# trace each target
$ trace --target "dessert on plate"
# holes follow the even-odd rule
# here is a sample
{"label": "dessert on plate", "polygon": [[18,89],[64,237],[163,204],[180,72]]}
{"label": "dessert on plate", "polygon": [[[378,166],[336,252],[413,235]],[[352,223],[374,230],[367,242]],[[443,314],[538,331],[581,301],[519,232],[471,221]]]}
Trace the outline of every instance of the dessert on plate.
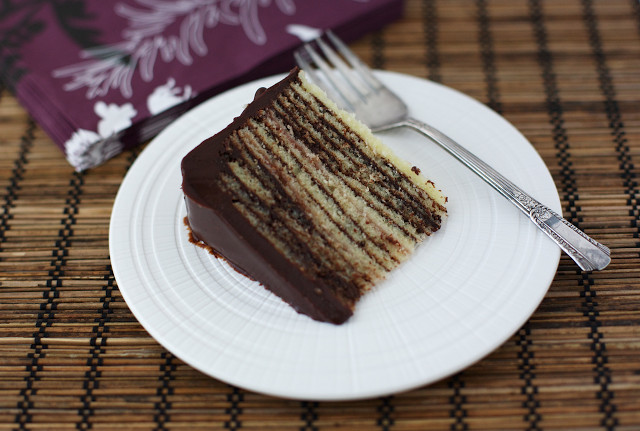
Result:
{"label": "dessert on plate", "polygon": [[267,89],[259,89],[254,99],[226,128],[203,142],[182,159],[183,190],[187,209],[186,221],[194,241],[225,260],[239,272],[259,282],[298,311],[314,319],[339,324],[345,322],[353,313],[355,303],[365,292],[408,258],[417,245],[439,228],[446,214],[446,198],[417,168],[400,159],[352,115],[338,108],[323,91],[306,79],[303,72],[295,68],[284,79]]}

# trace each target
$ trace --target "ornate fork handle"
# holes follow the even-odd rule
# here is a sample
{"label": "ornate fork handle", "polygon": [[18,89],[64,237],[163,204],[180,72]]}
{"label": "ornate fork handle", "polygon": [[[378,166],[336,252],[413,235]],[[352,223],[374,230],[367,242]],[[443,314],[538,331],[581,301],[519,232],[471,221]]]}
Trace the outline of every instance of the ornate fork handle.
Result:
{"label": "ornate fork handle", "polygon": [[413,128],[428,137],[468,167],[522,211],[546,234],[585,271],[602,270],[610,263],[610,250],[605,246],[597,242],[556,213],[533,198],[483,161],[438,130],[413,118],[408,118],[391,126],[377,129],[378,131],[403,126]]}

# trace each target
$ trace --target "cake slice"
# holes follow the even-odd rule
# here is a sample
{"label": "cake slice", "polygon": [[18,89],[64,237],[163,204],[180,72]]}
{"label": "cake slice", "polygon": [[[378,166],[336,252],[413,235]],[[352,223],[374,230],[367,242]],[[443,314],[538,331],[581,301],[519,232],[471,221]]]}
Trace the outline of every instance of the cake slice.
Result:
{"label": "cake slice", "polygon": [[268,89],[260,89],[252,103],[225,129],[201,143],[182,159],[183,189],[192,239],[226,261],[239,272],[259,282],[300,312],[320,321],[342,324],[352,315],[356,301],[369,289],[410,256],[416,245],[439,228],[446,213],[444,196],[417,168],[399,159],[350,114],[341,110],[316,86],[305,79],[304,73],[295,68],[284,79]]}

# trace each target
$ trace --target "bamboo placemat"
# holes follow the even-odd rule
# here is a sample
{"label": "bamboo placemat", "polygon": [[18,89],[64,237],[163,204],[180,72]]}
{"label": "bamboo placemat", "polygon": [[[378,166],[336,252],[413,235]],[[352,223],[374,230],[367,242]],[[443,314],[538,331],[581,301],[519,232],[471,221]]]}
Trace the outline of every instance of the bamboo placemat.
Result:
{"label": "bamboo placemat", "polygon": [[137,322],[123,300],[111,270],[108,249],[108,227],[111,208],[121,180],[142,148],[126,153],[89,172],[77,174],[6,89],[0,93],[0,429],[82,430],[86,429],[185,430],[197,429],[342,430],[499,430],[577,429],[640,430],[640,187],[638,183],[640,156],[640,6],[637,0],[476,0],[407,0],[405,18],[351,45],[373,66],[436,80],[478,99],[506,117],[532,142],[553,174],[566,218],[612,249],[612,264],[602,273],[583,273],[564,255],[546,298],[531,319],[498,350],[472,367],[433,385],[385,398],[343,403],[281,400],[232,387],[197,372],[158,345]]}

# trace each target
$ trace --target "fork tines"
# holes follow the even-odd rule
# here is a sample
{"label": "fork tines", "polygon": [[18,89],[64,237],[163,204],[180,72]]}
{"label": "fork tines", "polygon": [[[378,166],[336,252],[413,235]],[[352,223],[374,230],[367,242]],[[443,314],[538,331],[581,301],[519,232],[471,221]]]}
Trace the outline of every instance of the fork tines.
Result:
{"label": "fork tines", "polygon": [[[298,64],[316,84],[325,89],[333,99],[342,104],[349,110],[353,111],[357,103],[365,99],[367,95],[378,90],[382,85],[373,75],[370,69],[329,29],[326,33],[329,43],[319,37],[294,52],[294,56]],[[333,45],[333,49],[329,44]]]}

